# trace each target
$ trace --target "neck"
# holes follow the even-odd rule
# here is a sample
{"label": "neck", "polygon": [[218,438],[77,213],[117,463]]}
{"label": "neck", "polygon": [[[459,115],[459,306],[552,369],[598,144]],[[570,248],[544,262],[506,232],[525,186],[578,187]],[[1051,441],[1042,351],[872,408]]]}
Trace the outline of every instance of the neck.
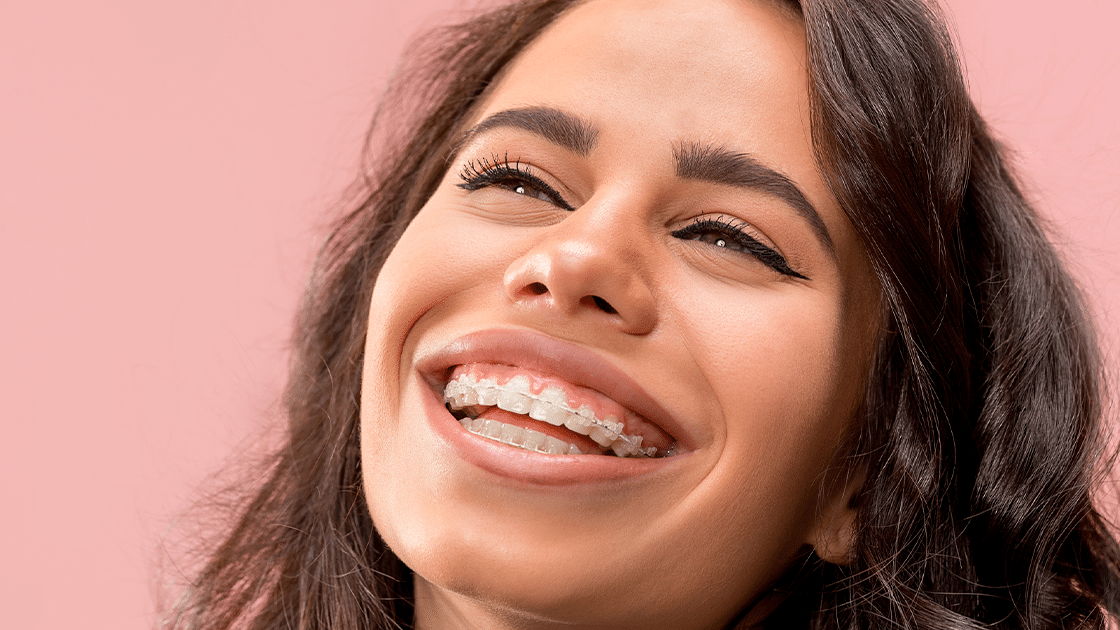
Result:
{"label": "neck", "polygon": [[[442,588],[414,574],[415,612],[413,630],[607,630],[616,626],[594,624],[582,624],[529,614]],[[756,600],[732,622],[736,628],[760,628],[764,619],[778,606],[782,597],[769,590]],[[679,628],[677,622],[667,627]]]}
{"label": "neck", "polygon": [[441,588],[417,575],[414,579],[415,607],[414,630],[602,630],[606,627],[579,625],[524,613]]}

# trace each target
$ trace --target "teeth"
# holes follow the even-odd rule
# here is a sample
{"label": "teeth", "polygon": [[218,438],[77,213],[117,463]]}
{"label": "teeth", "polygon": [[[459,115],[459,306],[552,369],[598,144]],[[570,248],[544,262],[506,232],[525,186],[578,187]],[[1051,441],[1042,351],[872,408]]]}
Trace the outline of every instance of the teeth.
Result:
{"label": "teeth", "polygon": [[510,379],[504,386],[505,390],[525,394],[531,394],[531,384],[529,378],[523,375],[517,375]]}
{"label": "teeth", "polygon": [[545,443],[547,436],[540,432],[525,428],[522,443],[522,447],[528,450],[539,450]]}
{"label": "teeth", "polygon": [[[549,386],[537,394],[532,393],[530,377],[517,374],[502,386],[494,378],[478,379],[470,375],[462,375],[446,384],[444,399],[452,410],[467,409],[467,413],[482,411],[478,407],[497,407],[506,411],[522,415],[557,426],[564,426],[576,433],[587,435],[598,444],[623,457],[651,457],[656,455],[656,447],[641,447],[642,436],[630,436],[623,433],[624,424],[612,416],[602,419],[596,418],[592,409],[586,405],[574,410],[569,406],[566,392],[555,386]],[[528,450],[553,454],[580,454],[578,447],[539,432],[490,420],[463,418],[463,425],[473,433]]]}
{"label": "teeth", "polygon": [[544,420],[549,423],[555,426],[559,426],[564,425],[570,413],[562,407],[554,406],[546,413]]}
{"label": "teeth", "polygon": [[519,393],[501,390],[497,394],[497,406],[501,409],[514,413],[525,415],[529,413],[533,401],[529,397]]}
{"label": "teeth", "polygon": [[502,442],[512,446],[522,447],[524,430],[515,426],[506,424],[502,424],[501,432],[498,439]]}
{"label": "teeth", "polygon": [[569,412],[564,422],[564,426],[573,431],[581,434],[586,435],[590,432],[592,425],[590,420],[579,414]]}
{"label": "teeth", "polygon": [[640,447],[643,437],[641,436],[636,436],[627,440],[619,440],[611,444],[611,449],[618,455],[624,457],[634,455],[641,451]]}
{"label": "teeth", "polygon": [[480,434],[486,437],[497,440],[500,439],[502,423],[490,420],[485,420]]}
{"label": "teeth", "polygon": [[558,406],[567,406],[567,397],[563,390],[554,386],[549,386],[544,389],[539,396],[539,400]]}
{"label": "teeth", "polygon": [[588,434],[592,439],[602,446],[610,446],[619,436],[606,430],[606,429],[600,426],[595,426],[590,429]]}
{"label": "teeth", "polygon": [[653,457],[657,455],[657,450],[655,446],[643,447],[641,445],[644,436],[622,436],[610,445],[610,449],[618,456],[623,457]]}
{"label": "teeth", "polygon": [[526,450],[547,454],[560,455],[564,454],[577,455],[584,453],[575,445],[531,429],[527,429],[493,420],[479,418],[475,419],[464,418],[459,421],[466,429],[475,434],[512,446]]}
{"label": "teeth", "polygon": [[546,436],[545,448],[547,454],[559,455],[562,454],[567,454],[569,450],[568,446],[574,446],[550,436]]}
{"label": "teeth", "polygon": [[496,405],[498,396],[498,390],[491,388],[480,387],[477,391],[478,395],[478,405],[491,406]]}
{"label": "teeth", "polygon": [[534,400],[528,414],[532,418],[541,421],[546,421],[550,410],[555,408],[554,406],[541,400]]}
{"label": "teeth", "polygon": [[613,418],[613,416],[608,416],[606,419],[602,420],[600,424],[609,431],[617,435],[621,435],[624,427],[622,423]]}

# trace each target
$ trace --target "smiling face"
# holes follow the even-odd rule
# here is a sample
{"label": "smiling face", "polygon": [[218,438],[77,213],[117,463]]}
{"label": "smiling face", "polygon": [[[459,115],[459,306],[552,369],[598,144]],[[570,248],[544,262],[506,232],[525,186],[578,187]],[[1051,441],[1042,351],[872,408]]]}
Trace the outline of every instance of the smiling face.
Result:
{"label": "smiling face", "polygon": [[558,622],[594,627],[717,628],[754,600],[810,545],[827,559],[842,560],[851,489],[826,482],[839,440],[859,408],[876,327],[879,297],[864,254],[817,168],[810,137],[804,33],[797,18],[766,2],[591,0],[562,17],[509,66],[478,108],[446,177],[404,234],[380,273],[372,299],[362,393],[362,458],[368,504],[379,533],[416,575],[417,617],[422,627]]}

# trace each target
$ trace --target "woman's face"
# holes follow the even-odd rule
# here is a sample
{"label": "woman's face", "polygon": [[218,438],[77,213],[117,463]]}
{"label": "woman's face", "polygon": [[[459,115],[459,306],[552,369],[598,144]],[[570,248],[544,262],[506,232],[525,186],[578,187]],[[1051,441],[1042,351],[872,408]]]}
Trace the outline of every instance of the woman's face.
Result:
{"label": "woman's face", "polygon": [[[822,178],[812,152],[804,35],[798,20],[770,2],[707,0],[590,0],[558,20],[506,69],[476,112],[442,183],[406,231],[381,271],[372,300],[362,394],[362,458],[368,503],[379,533],[415,574],[420,623],[451,617],[647,628],[719,627],[756,598],[810,545],[829,560],[843,560],[851,487],[828,482],[837,442],[853,420],[861,398],[877,323],[878,293],[860,246]],[[463,409],[451,413],[444,402],[445,385],[462,380],[451,392]],[[640,449],[653,457],[615,456]]]}

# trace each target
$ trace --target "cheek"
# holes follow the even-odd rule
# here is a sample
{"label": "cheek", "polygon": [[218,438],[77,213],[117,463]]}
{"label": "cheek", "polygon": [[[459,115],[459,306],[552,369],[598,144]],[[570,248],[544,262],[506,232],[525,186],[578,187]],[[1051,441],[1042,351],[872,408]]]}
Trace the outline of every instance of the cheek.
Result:
{"label": "cheek", "polygon": [[814,404],[823,408],[841,384],[838,376],[841,348],[841,301],[833,296],[809,291],[757,288],[703,296],[690,301],[688,333],[694,347],[700,348],[697,358],[725,412],[735,408],[737,402],[760,412],[789,414],[796,408]]}
{"label": "cheek", "polygon": [[374,289],[373,308],[392,312],[382,320],[391,325],[399,326],[402,316],[414,322],[439,305],[442,300],[471,291],[484,284],[498,287],[513,245],[509,234],[493,223],[472,216],[460,209],[456,203],[438,192],[411,223],[385,263]]}
{"label": "cheek", "polygon": [[452,292],[454,284],[454,272],[462,267],[456,256],[463,248],[461,243],[455,243],[445,229],[441,229],[433,214],[423,209],[408,227],[382,267],[373,291],[370,315],[370,334],[374,335],[381,329],[396,329],[410,325],[440,298]]}
{"label": "cheek", "polygon": [[490,224],[472,218],[457,210],[454,204],[437,193],[410,224],[382,267],[372,293],[363,368],[362,421],[363,438],[371,448],[382,448],[395,440],[395,418],[399,417],[401,392],[409,373],[414,342],[421,336],[413,332],[438,324],[444,316],[466,309],[476,300],[492,298],[494,292],[501,290],[507,246],[498,246],[501,237]]}
{"label": "cheek", "polygon": [[723,417],[724,456],[734,465],[733,475],[755,480],[752,485],[771,499],[778,495],[785,495],[800,504],[799,487],[812,494],[814,480],[830,462],[835,445],[850,422],[861,387],[843,375],[842,316],[840,300],[823,294],[759,290],[744,301],[701,300],[694,311],[702,325],[689,328],[703,376],[712,391],[712,412]]}
{"label": "cheek", "polygon": [[371,297],[368,320],[368,328],[363,360],[363,380],[361,406],[363,455],[376,461],[380,456],[379,452],[392,441],[406,369],[402,359],[409,332],[424,315],[448,293],[445,270],[448,266],[445,261],[428,253],[435,247],[437,251],[444,247],[439,234],[431,229],[423,208],[406,230],[387,258],[378,275]]}
{"label": "cheek", "polygon": [[462,262],[454,256],[463,249],[452,247],[452,240],[427,205],[409,225],[380,270],[371,298],[363,365],[363,379],[361,403],[361,450],[364,482],[367,489],[376,488],[376,492],[367,492],[367,504],[379,531],[395,549],[401,545],[401,534],[412,530],[414,513],[402,507],[410,505],[410,486],[401,483],[402,471],[405,477],[416,476],[415,462],[409,456],[410,448],[419,438],[401,417],[410,364],[410,333],[445,305],[458,289],[456,272],[462,269]]}
{"label": "cheek", "polygon": [[365,360],[366,378],[378,377],[389,385],[392,375],[403,373],[402,358],[408,333],[423,318],[444,305],[447,300],[477,284],[479,256],[474,254],[481,248],[471,247],[477,240],[452,216],[432,206],[437,201],[434,197],[410,224],[388,257],[378,276],[371,299]]}

